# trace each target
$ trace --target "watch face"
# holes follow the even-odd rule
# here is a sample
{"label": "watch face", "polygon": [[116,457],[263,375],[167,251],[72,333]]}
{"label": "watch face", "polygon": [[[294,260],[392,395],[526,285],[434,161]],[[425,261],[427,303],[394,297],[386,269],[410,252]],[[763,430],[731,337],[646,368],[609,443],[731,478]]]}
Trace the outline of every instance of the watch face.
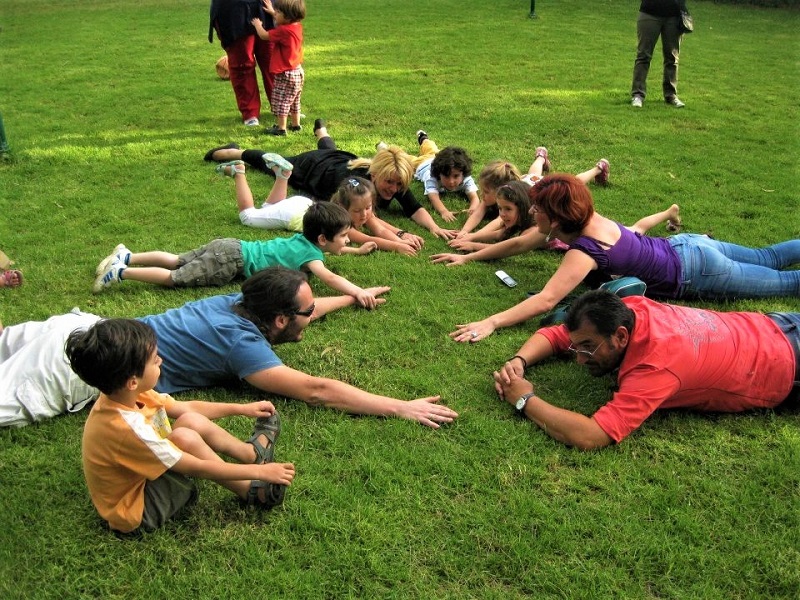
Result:
{"label": "watch face", "polygon": [[528,396],[521,396],[517,401],[515,406],[517,411],[522,411],[524,408],[527,402],[528,398]]}

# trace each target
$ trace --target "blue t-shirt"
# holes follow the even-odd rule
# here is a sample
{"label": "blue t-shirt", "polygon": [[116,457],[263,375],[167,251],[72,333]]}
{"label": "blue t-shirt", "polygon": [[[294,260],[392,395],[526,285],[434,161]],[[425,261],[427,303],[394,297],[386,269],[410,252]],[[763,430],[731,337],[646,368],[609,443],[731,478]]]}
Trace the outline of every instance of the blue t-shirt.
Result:
{"label": "blue t-shirt", "polygon": [[160,377],[155,389],[162,393],[172,393],[189,389],[213,386],[238,378],[242,379],[259,371],[282,365],[268,341],[252,322],[234,313],[232,308],[241,298],[241,293],[215,296],[195,301],[157,315],[144,316],[138,319],[154,328],[158,342],[158,352],[163,360]]}
{"label": "blue t-shirt", "polygon": [[289,238],[281,237],[264,241],[241,241],[241,246],[243,261],[243,273],[246,278],[261,270],[271,266],[283,266],[290,269],[299,270],[306,264],[314,260],[324,261],[324,255],[321,249],[306,239],[303,235],[298,233]]}

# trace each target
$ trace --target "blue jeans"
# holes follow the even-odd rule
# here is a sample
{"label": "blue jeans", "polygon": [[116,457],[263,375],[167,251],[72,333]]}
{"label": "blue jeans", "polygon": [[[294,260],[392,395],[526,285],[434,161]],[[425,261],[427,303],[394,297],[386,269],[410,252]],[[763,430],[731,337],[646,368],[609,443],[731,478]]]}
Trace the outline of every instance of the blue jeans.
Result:
{"label": "blue jeans", "polygon": [[774,296],[800,297],[800,270],[780,271],[786,267],[800,263],[800,240],[791,240],[763,248],[756,249],[718,241],[698,234],[678,234],[668,239],[680,259],[682,271],[682,277],[677,294],[677,298],[697,298],[719,300],[729,298],[754,298]]}
{"label": "blue jeans", "polygon": [[783,332],[789,341],[794,351],[796,363],[795,378],[794,387],[790,397],[797,398],[800,391],[800,313],[767,313],[766,316],[776,323],[776,324]]}

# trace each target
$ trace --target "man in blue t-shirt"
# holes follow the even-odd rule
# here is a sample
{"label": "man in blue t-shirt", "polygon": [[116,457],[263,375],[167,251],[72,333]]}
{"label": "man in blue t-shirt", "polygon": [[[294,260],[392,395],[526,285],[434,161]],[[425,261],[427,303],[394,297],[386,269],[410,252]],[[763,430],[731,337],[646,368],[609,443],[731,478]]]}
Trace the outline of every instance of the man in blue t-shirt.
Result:
{"label": "man in blue t-shirt", "polygon": [[[241,294],[205,298],[161,314],[140,318],[155,330],[163,363],[156,391],[167,393],[215,385],[236,379],[243,380],[263,391],[357,414],[391,416],[415,420],[434,429],[457,418],[456,412],[438,403],[439,397],[435,396],[406,401],[370,393],[337,380],[312,376],[284,365],[272,349],[277,344],[300,341],[308,323],[332,311],[355,304],[353,296],[315,298],[304,273],[282,267],[268,267],[243,282]],[[97,390],[86,386],[71,371],[64,355],[64,342],[71,331],[91,324],[101,317],[73,311],[42,322],[29,322],[4,328],[0,335],[0,426],[20,426],[59,414],[78,410],[97,395]],[[368,290],[378,296],[390,288],[380,287]]]}

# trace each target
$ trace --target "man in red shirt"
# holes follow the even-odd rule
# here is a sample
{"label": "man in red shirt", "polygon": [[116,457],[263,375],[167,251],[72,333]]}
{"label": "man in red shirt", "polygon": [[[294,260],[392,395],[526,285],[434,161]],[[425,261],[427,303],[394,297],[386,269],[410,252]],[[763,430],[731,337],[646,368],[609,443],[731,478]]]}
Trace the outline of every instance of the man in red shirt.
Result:
{"label": "man in red shirt", "polygon": [[[598,290],[585,294],[573,303],[564,325],[539,329],[494,376],[497,393],[556,440],[587,450],[602,447],[623,440],[658,408],[687,408],[712,412],[737,412],[755,408],[773,408],[798,390],[800,375],[800,313],[724,313],[658,303],[640,296],[622,299],[609,292]],[[618,388],[611,400],[590,417],[552,406],[534,394],[532,384],[523,378],[527,366],[564,351],[571,351],[593,376],[600,376],[617,371]]]}

